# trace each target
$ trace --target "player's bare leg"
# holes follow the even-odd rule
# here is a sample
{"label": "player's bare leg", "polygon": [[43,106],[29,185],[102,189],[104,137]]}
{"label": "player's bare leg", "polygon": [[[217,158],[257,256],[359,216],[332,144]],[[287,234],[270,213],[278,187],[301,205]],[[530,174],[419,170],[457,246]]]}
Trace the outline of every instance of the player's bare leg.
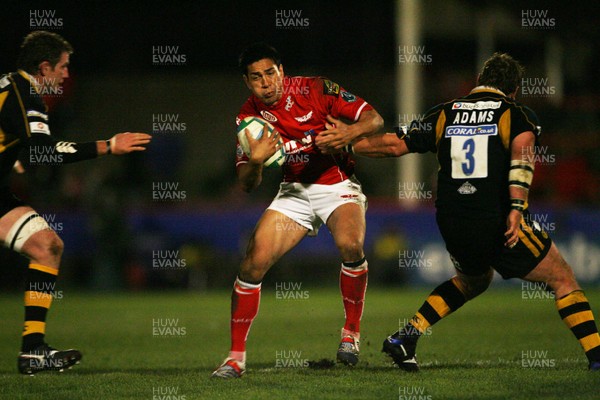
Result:
{"label": "player's bare leg", "polygon": [[540,263],[529,273],[522,279],[533,282],[543,282],[547,284],[551,287],[555,294],[556,299],[559,299],[574,291],[578,291],[582,289],[578,284],[571,268],[562,257],[554,243],[553,242],[548,253]]}
{"label": "player's bare leg", "polygon": [[340,287],[345,313],[345,324],[342,330],[342,339],[337,354],[337,361],[348,365],[355,365],[358,361],[360,333],[360,322],[363,312],[365,295],[368,278],[368,266],[363,249],[366,226],[364,208],[360,205],[353,203],[348,203],[336,208],[328,219],[327,224],[343,260],[340,273]]}
{"label": "player's bare leg", "polygon": [[[235,282],[232,293],[231,314],[231,349],[228,357],[220,367],[213,372],[213,377],[230,378],[240,377],[245,372],[246,342],[251,325],[258,312],[260,300],[261,283],[264,276],[273,264],[294,247],[306,236],[308,229],[300,225],[277,211],[267,210],[258,222],[249,242],[245,256],[241,264],[239,274]],[[287,222],[281,225],[282,220]]]}
{"label": "player's bare leg", "polygon": [[600,338],[593,314],[586,296],[577,282],[571,268],[563,258],[553,242],[547,256],[523,279],[534,282],[545,282],[555,292],[556,304],[561,318],[577,339],[585,352],[591,370],[600,370]]}
{"label": "player's bare leg", "polygon": [[47,312],[50,307],[55,289],[55,285],[63,249],[63,242],[54,231],[49,228],[46,222],[29,207],[17,207],[0,218],[0,239],[10,248],[25,255],[31,260],[26,275],[25,302],[25,320],[22,338],[22,346],[18,361],[18,368],[21,373],[30,374],[46,370],[57,370],[61,371],[79,362],[82,354],[76,350],[58,351],[48,346],[45,342],[45,323]]}
{"label": "player's bare leg", "polygon": [[391,335],[384,341],[382,351],[389,355],[398,367],[407,371],[418,371],[418,366],[416,356],[416,348],[418,339],[433,325],[459,308],[467,302],[484,292],[489,286],[493,277],[493,271],[490,267],[485,274],[475,276],[467,275],[459,271],[454,277],[438,286],[432,292],[418,311],[406,325],[397,332]]}
{"label": "player's bare leg", "polygon": [[[251,282],[260,282],[273,264],[294,247],[307,235],[308,229],[300,225],[281,213],[273,210],[267,209],[259,220],[249,241],[245,256],[241,264],[239,275],[242,279]],[[284,225],[280,221],[285,221]]]}

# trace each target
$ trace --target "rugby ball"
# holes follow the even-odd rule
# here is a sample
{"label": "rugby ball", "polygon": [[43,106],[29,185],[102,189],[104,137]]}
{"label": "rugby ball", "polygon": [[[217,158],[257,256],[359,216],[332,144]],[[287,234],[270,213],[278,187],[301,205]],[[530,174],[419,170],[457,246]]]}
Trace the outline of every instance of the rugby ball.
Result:
{"label": "rugby ball", "polygon": [[[238,140],[242,149],[247,156],[250,156],[250,147],[244,131],[248,129],[253,138],[260,139],[263,134],[263,128],[266,124],[269,138],[275,129],[270,123],[260,118],[252,116],[250,116],[243,119],[239,125],[237,131]],[[281,137],[279,137],[278,140],[280,146],[273,156],[272,156],[264,162],[265,167],[276,168],[281,166],[285,161],[285,154]]]}

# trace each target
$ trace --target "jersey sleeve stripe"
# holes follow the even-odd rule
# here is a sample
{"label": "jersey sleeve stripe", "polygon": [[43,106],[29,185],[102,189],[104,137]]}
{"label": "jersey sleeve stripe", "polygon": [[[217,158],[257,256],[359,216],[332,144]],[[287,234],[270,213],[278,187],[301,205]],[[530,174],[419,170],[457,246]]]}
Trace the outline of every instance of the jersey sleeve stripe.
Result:
{"label": "jersey sleeve stripe", "polygon": [[510,140],[511,122],[511,110],[509,107],[500,118],[498,122],[498,128],[500,137],[503,145],[505,149],[509,149]]}
{"label": "jersey sleeve stripe", "polygon": [[6,144],[0,145],[0,153],[2,153],[7,149],[18,143],[20,139],[16,139],[11,142]]}
{"label": "jersey sleeve stripe", "polygon": [[27,113],[27,117],[31,118],[29,119],[36,118],[37,118],[44,121],[48,121],[48,115],[35,110],[28,110]]}
{"label": "jersey sleeve stripe", "polygon": [[24,122],[24,126],[27,137],[31,137],[31,134],[29,125],[28,121],[24,104],[19,90],[14,79],[10,78],[13,87],[19,103],[20,108],[23,118]]}
{"label": "jersey sleeve stripe", "polygon": [[436,127],[436,146],[438,145],[443,135],[446,122],[446,115],[444,110],[442,109],[439,116],[438,117]]}
{"label": "jersey sleeve stripe", "polygon": [[358,120],[363,109],[368,103],[365,101],[359,108],[356,113],[354,120],[354,122],[358,121]]}

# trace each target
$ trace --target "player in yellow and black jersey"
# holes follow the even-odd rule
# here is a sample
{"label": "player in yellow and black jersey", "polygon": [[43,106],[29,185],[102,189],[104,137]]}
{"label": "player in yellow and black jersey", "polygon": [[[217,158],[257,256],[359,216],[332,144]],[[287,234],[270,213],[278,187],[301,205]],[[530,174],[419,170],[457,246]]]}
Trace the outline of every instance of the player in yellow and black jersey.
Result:
{"label": "player in yellow and black jersey", "polygon": [[429,110],[421,121],[414,121],[408,131],[405,142],[410,152],[426,153],[433,152],[437,153],[440,169],[438,175],[438,193],[435,205],[440,213],[476,218],[504,217],[510,206],[509,191],[506,190],[506,180],[510,167],[510,145],[515,137],[523,132],[532,132],[536,140],[540,133],[540,129],[537,117],[532,110],[510,99],[500,90],[482,85],[474,88],[468,96],[439,105]]}
{"label": "player in yellow and black jersey", "polygon": [[124,154],[145,149],[145,145],[150,142],[150,136],[143,133],[120,133],[105,141],[82,143],[58,141],[51,136],[47,108],[43,101],[43,95],[54,93],[68,76],[69,57],[73,50],[70,44],[58,34],[42,31],[36,31],[26,36],[21,47],[17,63],[18,71],[0,77],[0,242],[30,259],[30,263],[26,275],[25,302],[25,320],[22,338],[22,345],[18,360],[19,372],[27,374],[48,370],[61,370],[69,368],[81,359],[81,352],[74,350],[58,351],[45,343],[45,319],[52,300],[63,247],[62,241],[43,218],[31,208],[11,194],[9,187],[9,175],[21,152],[25,152],[30,161],[40,164],[58,164],[74,162],[108,154]]}
{"label": "player in yellow and black jersey", "polygon": [[507,54],[496,53],[486,61],[478,79],[478,85],[468,95],[437,106],[428,111],[420,121],[413,121],[409,128],[398,128],[395,134],[377,135],[365,138],[355,138],[335,133],[316,138],[317,143],[324,152],[338,150],[351,141],[355,153],[373,157],[400,156],[413,152],[435,152],[439,163],[436,220],[456,270],[456,275],[436,288],[406,326],[385,340],[382,348],[401,369],[419,370],[415,354],[418,338],[431,326],[486,290],[496,270],[506,279],[515,277],[534,282],[543,282],[554,291],[559,315],[577,338],[587,356],[590,370],[600,370],[600,337],[587,299],[577,282],[571,269],[549,237],[529,215],[527,199],[534,172],[535,148],[541,129],[533,111],[514,100],[524,71],[520,64]]}

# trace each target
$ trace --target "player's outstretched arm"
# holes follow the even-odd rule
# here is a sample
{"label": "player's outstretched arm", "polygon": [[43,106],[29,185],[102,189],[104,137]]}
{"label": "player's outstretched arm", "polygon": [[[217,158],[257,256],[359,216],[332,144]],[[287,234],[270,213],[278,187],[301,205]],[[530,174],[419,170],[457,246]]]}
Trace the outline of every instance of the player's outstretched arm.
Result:
{"label": "player's outstretched arm", "polygon": [[143,151],[147,148],[145,146],[150,143],[152,137],[148,134],[136,132],[134,133],[127,132],[123,133],[119,133],[115,135],[110,139],[105,141],[97,141],[96,143],[98,156],[108,154],[121,155],[130,153],[136,151]]}
{"label": "player's outstretched arm", "polygon": [[[150,142],[152,136],[142,133],[121,133],[106,141],[76,142],[59,141],[50,135],[41,133],[33,133],[29,139],[29,146],[32,152],[40,154],[41,149],[45,149],[43,154],[55,154],[60,156],[61,163],[72,163],[95,158],[99,156],[112,153],[118,155],[129,153],[133,151],[140,151],[145,150],[145,145]],[[43,161],[37,161],[43,164]]]}
{"label": "player's outstretched arm", "polygon": [[378,134],[360,139],[352,145],[352,149],[355,154],[367,157],[375,158],[394,157],[399,157],[410,152],[404,140],[398,138],[398,136],[394,133],[385,133],[383,134]]}
{"label": "player's outstretched arm", "polygon": [[248,157],[248,162],[240,165],[237,170],[238,179],[244,191],[249,192],[259,186],[262,180],[262,174],[264,162],[276,153],[279,147],[279,132],[275,131],[270,137],[268,134],[268,127],[266,124],[263,129],[263,135],[258,139],[254,139],[247,128],[245,133],[250,149],[250,154]]}
{"label": "player's outstretched arm", "polygon": [[326,130],[320,133],[316,138],[316,144],[322,151],[329,152],[332,150],[340,150],[345,146],[360,138],[367,137],[376,133],[382,129],[384,123],[383,119],[375,109],[362,112],[358,120],[352,124],[345,124],[344,122],[329,115],[327,117]]}

